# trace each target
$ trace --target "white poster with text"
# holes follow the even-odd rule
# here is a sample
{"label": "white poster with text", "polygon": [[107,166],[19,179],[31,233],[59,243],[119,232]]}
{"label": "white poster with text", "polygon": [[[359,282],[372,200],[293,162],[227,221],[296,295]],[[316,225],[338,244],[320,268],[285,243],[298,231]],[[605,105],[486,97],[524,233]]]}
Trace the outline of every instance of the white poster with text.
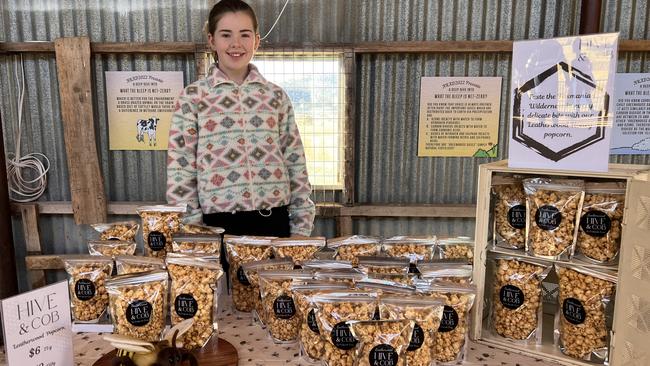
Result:
{"label": "white poster with text", "polygon": [[2,300],[1,308],[5,347],[8,362],[8,366],[69,366],[74,364],[71,326],[70,305],[67,280]]}
{"label": "white poster with text", "polygon": [[610,154],[650,154],[650,74],[646,73],[619,73],[616,78],[615,121],[612,131],[611,149]]}
{"label": "white poster with text", "polygon": [[610,139],[614,113],[614,93],[616,69],[618,34],[613,33],[540,40],[514,42],[512,68],[512,99],[510,139],[508,159],[510,168],[555,169],[604,172],[608,169]]}

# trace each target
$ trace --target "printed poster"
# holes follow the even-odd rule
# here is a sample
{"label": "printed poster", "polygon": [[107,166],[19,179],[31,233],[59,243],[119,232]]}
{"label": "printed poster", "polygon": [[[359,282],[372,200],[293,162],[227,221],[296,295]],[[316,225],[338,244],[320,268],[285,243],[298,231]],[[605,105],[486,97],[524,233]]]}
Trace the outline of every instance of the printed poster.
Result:
{"label": "printed poster", "polygon": [[616,75],[615,122],[612,131],[611,149],[610,154],[650,154],[650,73],[620,73]]}
{"label": "printed poster", "polygon": [[498,150],[498,134],[501,90],[501,77],[422,77],[421,82],[418,147],[418,156],[437,157],[496,157]]}
{"label": "printed poster", "polygon": [[169,131],[171,119],[174,108],[174,103],[184,86],[182,72],[150,71],[108,71],[106,75],[109,133],[109,142],[110,150],[167,150]]}
{"label": "printed poster", "polygon": [[509,132],[509,166],[518,168],[557,169],[605,172],[608,168],[611,128],[614,118],[614,87],[616,72],[618,33],[613,33],[540,40],[514,42],[513,49],[511,93],[513,97],[511,107],[511,128]]}

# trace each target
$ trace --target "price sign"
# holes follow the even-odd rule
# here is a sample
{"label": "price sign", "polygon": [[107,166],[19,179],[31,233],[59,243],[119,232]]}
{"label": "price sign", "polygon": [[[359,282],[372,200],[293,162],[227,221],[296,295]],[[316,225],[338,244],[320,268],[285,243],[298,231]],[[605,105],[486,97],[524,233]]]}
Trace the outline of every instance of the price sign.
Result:
{"label": "price sign", "polygon": [[63,281],[58,283],[2,300],[1,309],[6,352],[9,366],[66,366],[73,365],[73,355],[70,310],[67,282]]}

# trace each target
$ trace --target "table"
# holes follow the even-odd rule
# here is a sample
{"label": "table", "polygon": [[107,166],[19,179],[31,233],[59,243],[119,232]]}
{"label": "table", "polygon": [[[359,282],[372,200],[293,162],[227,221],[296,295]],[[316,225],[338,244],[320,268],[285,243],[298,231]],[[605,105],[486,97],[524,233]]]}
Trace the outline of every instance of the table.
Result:
{"label": "table", "polygon": [[[225,310],[220,314],[219,327],[219,336],[232,344],[237,349],[241,366],[308,366],[306,362],[300,358],[298,344],[284,345],[274,344],[261,327],[252,323],[252,317],[247,314],[236,314],[229,310]],[[469,349],[467,360],[463,365],[515,366],[534,365],[542,366],[555,364],[505,351],[488,346],[474,343],[470,341],[468,345]],[[74,335],[75,366],[92,366],[94,362],[113,349],[110,344],[102,339],[102,333],[80,333]],[[0,365],[6,365],[4,351],[0,355]]]}

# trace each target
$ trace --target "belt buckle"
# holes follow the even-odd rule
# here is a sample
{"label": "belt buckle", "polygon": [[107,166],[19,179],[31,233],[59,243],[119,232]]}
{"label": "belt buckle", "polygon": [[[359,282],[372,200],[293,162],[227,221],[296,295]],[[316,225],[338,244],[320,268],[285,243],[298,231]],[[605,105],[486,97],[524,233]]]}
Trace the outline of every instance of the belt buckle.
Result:
{"label": "belt buckle", "polygon": [[[270,217],[272,214],[272,210],[270,209],[261,209],[263,210],[258,210],[258,213],[263,217]],[[262,211],[268,211],[268,214],[266,214]]]}

